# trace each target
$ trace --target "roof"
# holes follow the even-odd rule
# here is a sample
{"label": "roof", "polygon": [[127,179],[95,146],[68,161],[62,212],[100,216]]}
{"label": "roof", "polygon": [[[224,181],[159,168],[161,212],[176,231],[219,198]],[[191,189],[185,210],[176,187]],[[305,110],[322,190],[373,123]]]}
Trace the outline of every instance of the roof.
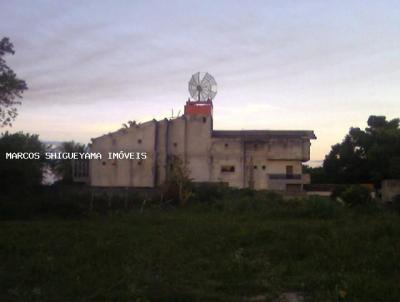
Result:
{"label": "roof", "polygon": [[212,137],[221,138],[232,138],[255,139],[259,139],[280,138],[299,138],[316,139],[315,133],[311,130],[214,130],[212,133]]}

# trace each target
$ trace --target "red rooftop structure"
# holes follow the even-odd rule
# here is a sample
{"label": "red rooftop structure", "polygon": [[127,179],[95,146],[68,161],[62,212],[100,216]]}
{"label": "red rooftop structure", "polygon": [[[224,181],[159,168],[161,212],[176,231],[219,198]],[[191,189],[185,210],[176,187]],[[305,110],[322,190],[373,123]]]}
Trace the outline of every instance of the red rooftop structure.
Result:
{"label": "red rooftop structure", "polygon": [[184,109],[184,114],[189,116],[202,115],[212,115],[213,109],[213,104],[211,100],[209,99],[206,101],[190,101],[190,98],[186,103]]}

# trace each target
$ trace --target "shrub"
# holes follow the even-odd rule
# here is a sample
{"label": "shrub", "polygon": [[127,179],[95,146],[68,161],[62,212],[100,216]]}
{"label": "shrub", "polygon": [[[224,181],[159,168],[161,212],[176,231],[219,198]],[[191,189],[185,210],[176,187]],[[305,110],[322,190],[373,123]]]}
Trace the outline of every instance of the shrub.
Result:
{"label": "shrub", "polygon": [[335,185],[333,189],[330,197],[334,199],[338,199],[336,198],[341,197],[341,194],[349,187],[345,185]]}
{"label": "shrub", "polygon": [[229,194],[230,189],[227,184],[223,183],[202,183],[198,184],[194,184],[193,191],[193,195],[191,199],[191,201],[202,202],[213,202],[216,200],[224,198]]}
{"label": "shrub", "polygon": [[265,201],[271,205],[275,205],[281,203],[283,200],[282,194],[272,191],[258,191],[256,195],[256,199]]}
{"label": "shrub", "polygon": [[[38,135],[32,135],[20,132],[12,134],[6,132],[0,136],[0,168],[1,190],[4,192],[19,191],[23,190],[27,188],[30,189],[41,184],[42,178],[42,169],[44,165],[44,160],[41,155],[44,151],[44,145],[39,140]],[[39,159],[6,159],[5,154],[9,152],[12,153],[16,153],[20,152],[25,154],[30,153],[34,153],[40,155]]]}
{"label": "shrub", "polygon": [[308,217],[313,218],[320,218],[325,219],[334,218],[338,216],[342,207],[341,206],[341,205],[331,199],[317,196],[310,196],[306,201],[307,205],[306,206]]}
{"label": "shrub", "polygon": [[164,185],[163,194],[167,201],[172,201],[181,205],[185,205],[193,195],[193,185],[192,180],[190,177],[190,173],[186,165],[182,159],[178,156],[173,156],[169,157],[170,162],[168,168],[167,179]]}
{"label": "shrub", "polygon": [[340,195],[344,202],[350,206],[359,206],[366,205],[370,204],[372,200],[371,201],[370,190],[365,187],[358,185],[351,185],[343,191]]}
{"label": "shrub", "polygon": [[33,197],[28,197],[21,194],[3,195],[3,197],[0,201],[0,220],[14,220],[23,219],[46,218],[78,219],[85,215],[85,208],[76,195],[74,199],[66,200],[59,200],[58,196],[54,192],[50,193],[43,193],[35,192]]}
{"label": "shrub", "polygon": [[273,202],[268,204],[268,215],[274,217],[300,218],[323,219],[330,219],[338,217],[342,212],[342,206],[338,203],[330,198],[317,196],[308,196],[310,197],[296,199],[284,200],[277,202]]}

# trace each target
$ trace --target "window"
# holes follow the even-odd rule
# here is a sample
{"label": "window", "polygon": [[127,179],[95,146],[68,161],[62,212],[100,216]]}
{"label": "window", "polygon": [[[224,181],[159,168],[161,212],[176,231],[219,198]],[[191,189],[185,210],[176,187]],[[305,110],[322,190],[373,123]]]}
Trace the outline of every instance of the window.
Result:
{"label": "window", "polygon": [[143,143],[142,142],[141,138],[140,140],[139,138],[137,142],[139,143],[137,144],[139,144]]}
{"label": "window", "polygon": [[225,143],[225,148],[226,148],[230,145],[228,143]]}
{"label": "window", "polygon": [[205,123],[206,123],[207,120],[206,117],[203,117],[202,119],[204,124]]}
{"label": "window", "polygon": [[179,146],[178,145],[177,142],[174,142],[173,145],[175,147]]}
{"label": "window", "polygon": [[257,165],[254,165],[253,169],[256,170],[257,169]]}
{"label": "window", "polygon": [[231,172],[229,173],[235,172],[235,166],[227,165],[223,165],[225,166],[221,166],[221,172]]}
{"label": "window", "polygon": [[266,166],[264,164],[262,167],[262,170],[265,170],[266,168]]}
{"label": "window", "polygon": [[286,167],[286,176],[288,177],[292,177],[293,175],[293,166],[289,165],[287,166]]}

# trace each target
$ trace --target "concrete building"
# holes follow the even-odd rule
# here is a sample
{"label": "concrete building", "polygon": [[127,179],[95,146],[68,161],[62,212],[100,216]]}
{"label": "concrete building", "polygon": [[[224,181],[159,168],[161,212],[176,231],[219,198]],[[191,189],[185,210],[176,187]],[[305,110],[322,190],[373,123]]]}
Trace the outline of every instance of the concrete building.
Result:
{"label": "concrete building", "polygon": [[98,187],[157,187],[165,182],[172,156],[176,156],[180,158],[188,170],[194,182],[224,182],[234,187],[243,188],[266,189],[284,191],[300,191],[305,183],[309,183],[309,178],[302,174],[302,162],[310,160],[310,140],[316,138],[313,131],[307,130],[296,131],[278,130],[240,130],[236,131],[218,130],[213,129],[212,101],[200,102],[187,101],[183,115],[174,119],[153,120],[140,124],[134,124],[127,128],[121,129],[115,132],[92,139],[91,152],[100,152],[104,154],[121,151],[130,152],[147,152],[147,158],[140,160],[131,160],[127,159],[117,160],[91,160],[89,165],[90,175],[90,185]]}
{"label": "concrete building", "polygon": [[382,181],[381,188],[382,201],[385,202],[389,202],[393,201],[396,197],[396,196],[400,196],[400,180],[398,179],[387,179]]}

